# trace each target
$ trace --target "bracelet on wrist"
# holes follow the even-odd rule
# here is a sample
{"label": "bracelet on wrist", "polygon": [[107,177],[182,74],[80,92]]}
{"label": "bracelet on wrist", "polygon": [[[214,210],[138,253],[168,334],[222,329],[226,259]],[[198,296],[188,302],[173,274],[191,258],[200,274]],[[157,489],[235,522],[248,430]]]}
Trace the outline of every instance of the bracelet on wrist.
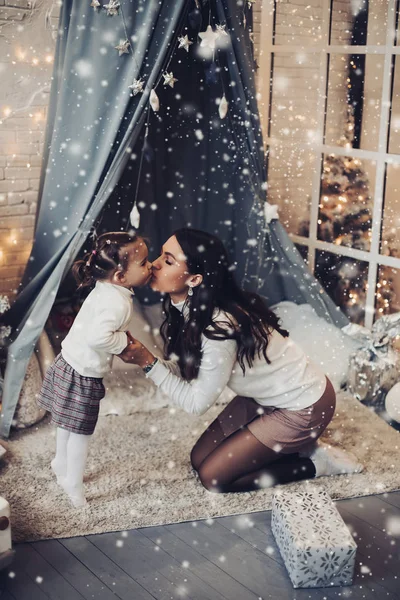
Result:
{"label": "bracelet on wrist", "polygon": [[158,359],[156,356],[155,359],[149,364],[144,367],[143,368],[144,373],[146,373],[146,374],[151,371],[151,370],[155,365],[158,361]]}

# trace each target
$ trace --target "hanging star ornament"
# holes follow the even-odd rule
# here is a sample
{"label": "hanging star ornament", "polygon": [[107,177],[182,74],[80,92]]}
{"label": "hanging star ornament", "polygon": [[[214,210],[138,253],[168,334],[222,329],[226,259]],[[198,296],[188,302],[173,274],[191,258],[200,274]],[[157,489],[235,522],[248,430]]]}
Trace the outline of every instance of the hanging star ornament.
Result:
{"label": "hanging star ornament", "polygon": [[97,0],[92,0],[92,1],[90,5],[95,11],[101,7],[101,5],[99,1]]}
{"label": "hanging star ornament", "polygon": [[228,33],[225,28],[227,28],[226,27],[225,23],[224,25],[217,24],[216,27],[216,31],[219,37],[222,35],[228,36]]}
{"label": "hanging star ornament", "polygon": [[126,39],[125,41],[121,40],[118,46],[113,47],[119,52],[119,56],[121,56],[124,54],[129,54],[129,50],[130,44],[129,40]]}
{"label": "hanging star ornament", "polygon": [[135,96],[139,93],[141,93],[143,92],[144,80],[140,79],[134,79],[134,80],[132,85],[128,86],[131,91],[131,96]]}
{"label": "hanging star ornament", "polygon": [[120,2],[117,0],[110,0],[108,4],[103,5],[103,7],[106,11],[108,16],[112,16],[117,15],[119,14]]}
{"label": "hanging star ornament", "polygon": [[189,52],[189,48],[193,43],[193,42],[189,40],[187,35],[178,38],[179,44],[178,49],[183,48],[188,52]]}
{"label": "hanging star ornament", "polygon": [[164,80],[164,85],[169,85],[172,89],[174,86],[175,82],[177,82],[179,80],[173,77],[173,73],[171,72],[169,73],[167,72],[163,74]]}
{"label": "hanging star ornament", "polygon": [[206,30],[207,31],[199,32],[199,34],[198,34],[201,39],[200,47],[207,48],[212,49],[210,50],[215,50],[216,42],[216,41],[219,36],[219,34],[212,29],[211,25],[209,25]]}

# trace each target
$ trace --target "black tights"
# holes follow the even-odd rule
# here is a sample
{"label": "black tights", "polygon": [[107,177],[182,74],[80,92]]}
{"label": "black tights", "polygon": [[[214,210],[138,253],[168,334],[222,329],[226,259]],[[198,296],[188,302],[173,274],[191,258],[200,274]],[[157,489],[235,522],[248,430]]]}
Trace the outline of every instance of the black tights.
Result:
{"label": "black tights", "polygon": [[301,458],[298,453],[282,455],[265,446],[244,426],[230,435],[225,435],[217,418],[202,435],[197,442],[191,452],[191,462],[193,467],[197,472],[204,487],[210,491],[222,493],[231,492],[246,492],[265,488],[296,481],[313,478],[316,474],[314,463],[308,458]]}

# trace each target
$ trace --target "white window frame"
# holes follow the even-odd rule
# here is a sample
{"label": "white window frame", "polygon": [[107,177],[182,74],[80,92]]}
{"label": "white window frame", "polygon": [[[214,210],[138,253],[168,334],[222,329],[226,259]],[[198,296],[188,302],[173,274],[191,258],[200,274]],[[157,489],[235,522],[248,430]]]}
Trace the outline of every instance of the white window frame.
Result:
{"label": "white window frame", "polygon": [[[329,34],[331,11],[331,0],[322,0],[322,18],[321,41],[312,45],[301,47],[301,54],[319,54],[320,61],[319,68],[317,126],[315,138],[317,142],[312,146],[307,142],[289,141],[282,138],[268,136],[272,79],[271,66],[273,52],[292,53],[299,49],[292,45],[273,45],[274,0],[262,0],[258,82],[260,116],[263,127],[265,148],[277,146],[284,147],[296,146],[302,149],[312,150],[315,154],[315,166],[312,187],[309,237],[290,234],[291,238],[294,242],[308,247],[308,261],[310,270],[314,272],[316,250],[322,250],[364,261],[369,264],[365,313],[365,326],[370,328],[373,324],[375,311],[375,298],[378,268],[381,264],[400,270],[400,259],[379,254],[380,236],[383,214],[384,190],[387,164],[400,164],[400,154],[391,154],[386,152],[391,98],[392,55],[400,55],[400,46],[395,46],[395,35],[397,0],[387,0],[387,28],[385,45],[373,46],[329,45]],[[383,55],[384,61],[378,146],[376,151],[357,149],[348,149],[324,144],[324,116],[326,97],[328,70],[328,54],[362,54]],[[330,153],[375,161],[376,167],[375,189],[373,195],[372,233],[370,252],[364,251],[317,240],[318,212],[320,200],[321,168],[323,154]]]}

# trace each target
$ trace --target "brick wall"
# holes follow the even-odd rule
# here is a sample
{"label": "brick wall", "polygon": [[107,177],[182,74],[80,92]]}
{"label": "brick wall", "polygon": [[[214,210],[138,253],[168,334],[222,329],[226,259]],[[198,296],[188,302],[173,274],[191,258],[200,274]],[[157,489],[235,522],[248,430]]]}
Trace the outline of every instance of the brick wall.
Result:
{"label": "brick wall", "polygon": [[6,293],[13,298],[29,255],[32,241],[43,149],[44,132],[46,121],[53,59],[60,6],[58,2],[46,0],[0,0],[0,74],[1,78],[0,93],[0,293]]}

